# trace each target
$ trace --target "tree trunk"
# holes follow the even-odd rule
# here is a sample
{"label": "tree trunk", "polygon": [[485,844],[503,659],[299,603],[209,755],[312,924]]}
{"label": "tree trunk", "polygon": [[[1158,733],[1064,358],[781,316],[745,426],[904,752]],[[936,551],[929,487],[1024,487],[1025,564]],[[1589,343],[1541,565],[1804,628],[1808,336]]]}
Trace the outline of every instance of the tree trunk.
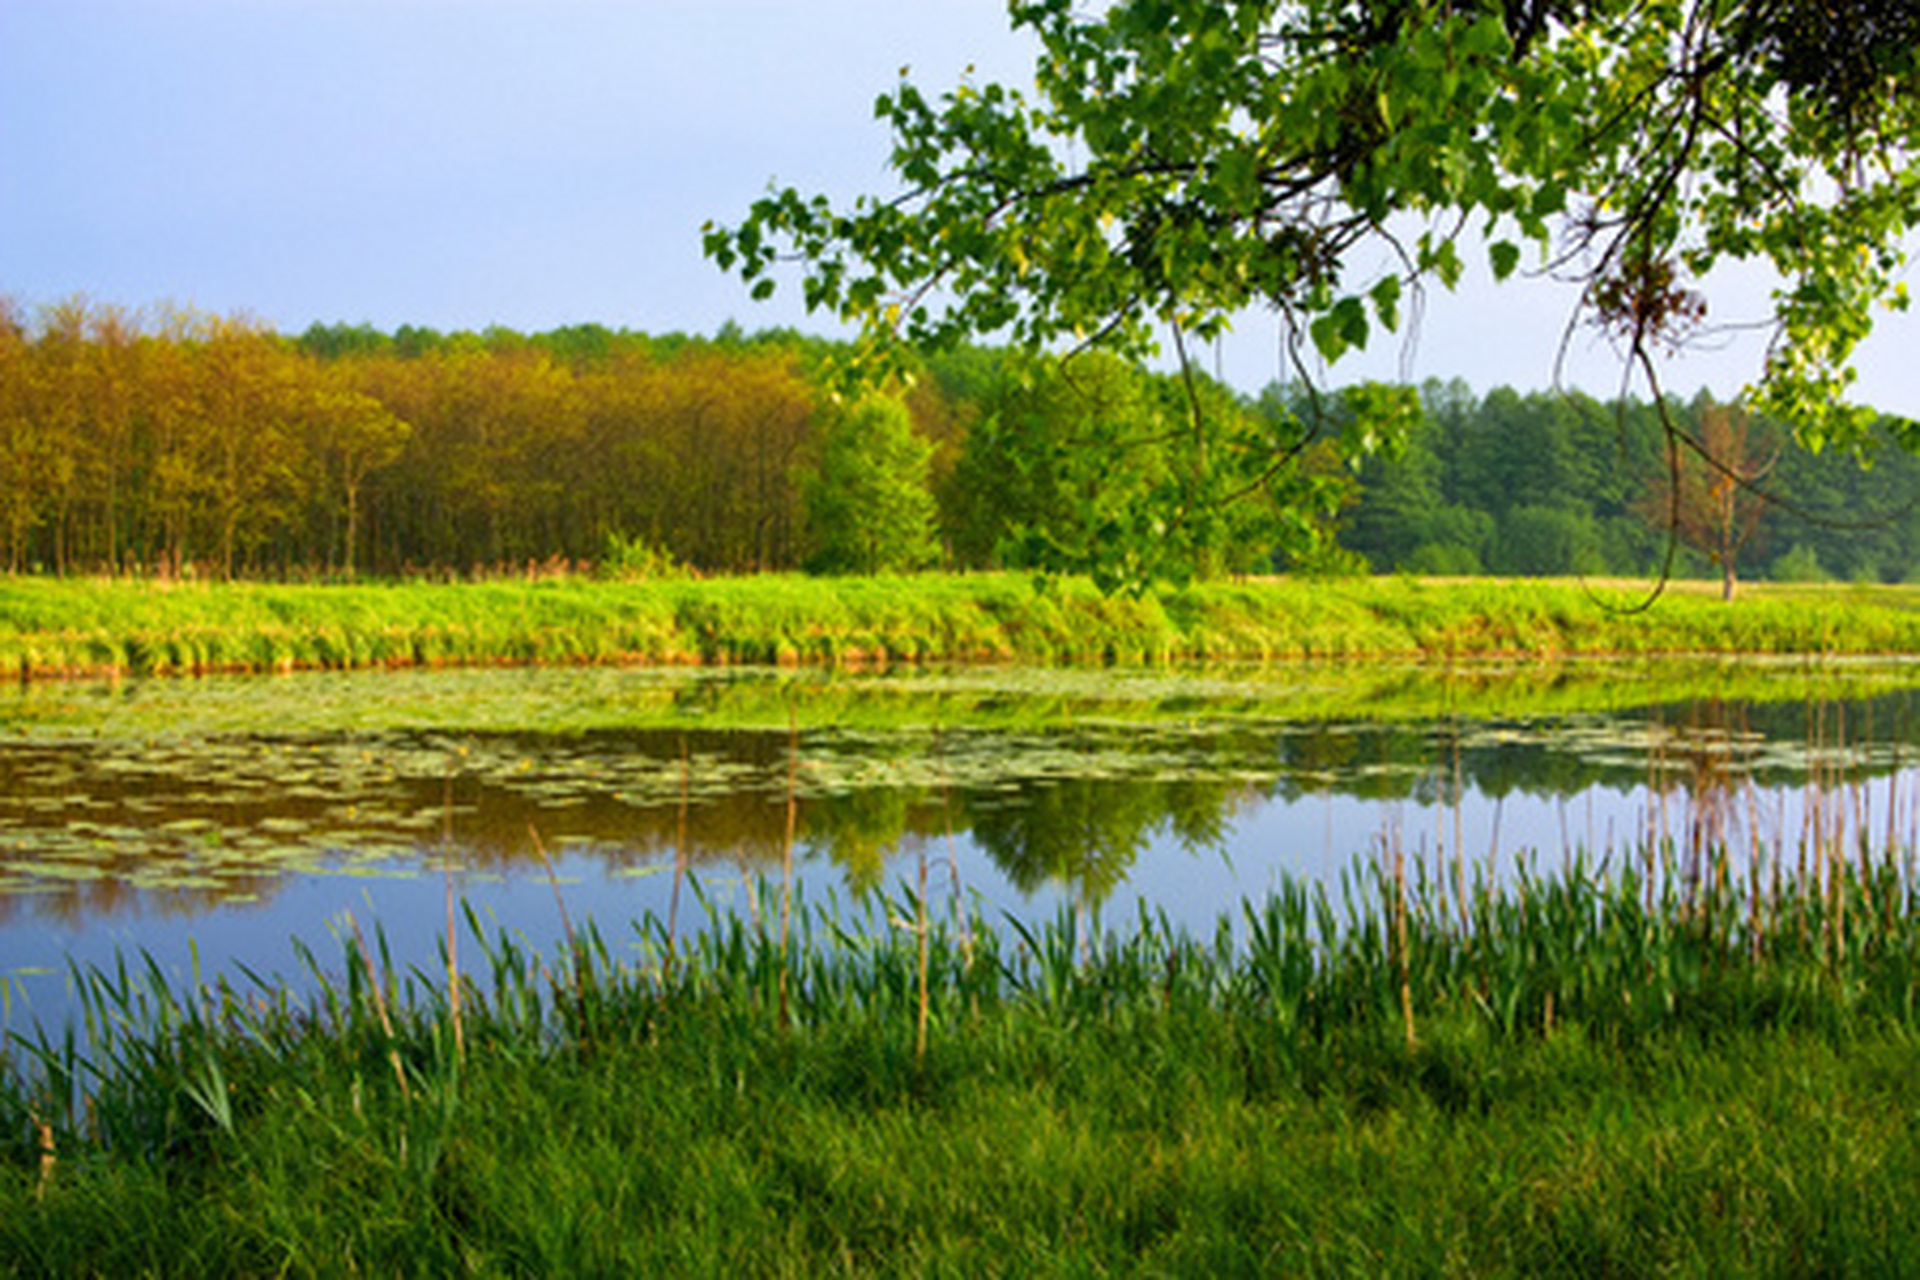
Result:
{"label": "tree trunk", "polygon": [[347,516],[345,534],[344,563],[345,579],[352,582],[355,572],[357,521],[357,486],[349,485],[347,491]]}

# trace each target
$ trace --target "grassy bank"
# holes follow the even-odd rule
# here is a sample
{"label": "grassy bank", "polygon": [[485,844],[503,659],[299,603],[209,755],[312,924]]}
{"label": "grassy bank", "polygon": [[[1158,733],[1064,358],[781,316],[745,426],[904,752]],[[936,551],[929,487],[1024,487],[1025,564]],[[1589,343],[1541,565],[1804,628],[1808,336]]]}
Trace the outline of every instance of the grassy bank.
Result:
{"label": "grassy bank", "polygon": [[1920,589],[1756,587],[1730,608],[1707,592],[1676,585],[1650,610],[1632,612],[1646,589],[1623,585],[1592,587],[1566,581],[1365,579],[1327,582],[1282,580],[1163,589],[1138,599],[1104,596],[1082,581],[1041,586],[1024,576],[928,576],[820,579],[781,576],[641,583],[585,581],[303,586],[13,578],[0,580],[0,670],[28,678],[57,675],[545,663],[847,664],[940,661],[1160,664],[1176,661],[1665,654],[1879,654],[1920,652]]}
{"label": "grassy bank", "polygon": [[271,983],[246,992],[179,993],[142,969],[79,975],[90,1011],[86,1033],[20,1041],[0,1105],[0,1261],[25,1274],[431,1273],[766,1274],[1294,1274],[1892,1273],[1920,1255],[1920,1100],[1911,1089],[1920,989],[1914,886],[1892,856],[1854,865],[1816,849],[1810,863],[1743,873],[1718,856],[1693,869],[1659,858],[1604,874],[1358,867],[1348,901],[1291,884],[1200,938],[1147,919],[1110,932],[1065,914],[1049,928],[990,927],[909,892],[864,910],[786,910],[772,885],[756,918],[716,920],[690,943],[657,918],[614,940],[588,927],[545,960],[470,921],[450,974],[394,974],[377,939],[355,943],[310,999]]}

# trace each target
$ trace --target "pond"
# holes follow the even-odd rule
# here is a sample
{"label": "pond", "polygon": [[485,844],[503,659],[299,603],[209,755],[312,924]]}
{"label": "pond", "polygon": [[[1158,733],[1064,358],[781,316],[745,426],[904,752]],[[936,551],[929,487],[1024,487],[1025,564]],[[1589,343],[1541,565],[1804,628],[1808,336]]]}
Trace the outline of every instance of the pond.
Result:
{"label": "pond", "polygon": [[1133,671],[960,668],[868,673],[765,670],[501,669],[19,685],[0,695],[0,970],[8,1025],[56,1024],[68,1015],[68,968],[146,954],[170,977],[298,974],[296,939],[327,957],[346,934],[383,938],[396,965],[435,970],[454,898],[484,925],[557,950],[566,928],[592,917],[615,954],[645,962],[647,942],[630,924],[645,912],[691,930],[710,912],[764,912],[786,882],[816,906],[924,891],[935,907],[1033,919],[1078,910],[1120,928],[1145,908],[1199,932],[1288,877],[1340,882],[1368,859],[1400,854],[1419,871],[1441,872],[1459,860],[1507,876],[1522,861],[1548,871],[1577,856],[1607,867],[1657,851],[1670,873],[1695,874],[1703,850],[1790,867],[1818,837],[1908,851],[1914,839],[1920,662],[1888,661],[1429,666],[1394,665]]}

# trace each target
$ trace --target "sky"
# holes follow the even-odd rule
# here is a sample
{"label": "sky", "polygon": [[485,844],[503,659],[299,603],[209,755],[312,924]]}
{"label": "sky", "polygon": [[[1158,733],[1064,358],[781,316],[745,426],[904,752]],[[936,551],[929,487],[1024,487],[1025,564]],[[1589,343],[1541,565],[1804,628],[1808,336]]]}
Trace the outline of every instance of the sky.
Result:
{"label": "sky", "polygon": [[[794,287],[761,304],[700,254],[701,224],[735,222],[774,181],[839,198],[897,191],[885,164],[888,139],[871,106],[907,66],[926,90],[948,89],[965,76],[1028,85],[1032,43],[1010,30],[997,0],[0,0],[0,292],[29,307],[77,296],[133,308],[164,304],[255,316],[288,333],[319,323],[533,331],[584,322],[656,332],[710,333],[724,323],[840,332],[800,307]],[[1620,386],[1620,362],[1591,329],[1577,330],[1561,352],[1574,299],[1568,289],[1538,278],[1493,285],[1482,269],[1453,294],[1429,293],[1413,340],[1390,339],[1324,373],[1330,380],[1462,378],[1477,391],[1568,385],[1607,395]],[[1888,411],[1920,418],[1920,317],[1886,319],[1862,353],[1861,398]],[[1246,392],[1286,374],[1277,320],[1254,312],[1204,362]],[[1668,389],[1731,396],[1759,372],[1764,336],[1750,334],[1662,369]],[[1765,284],[1739,277],[1711,283],[1712,318],[1734,324],[1764,315]]]}

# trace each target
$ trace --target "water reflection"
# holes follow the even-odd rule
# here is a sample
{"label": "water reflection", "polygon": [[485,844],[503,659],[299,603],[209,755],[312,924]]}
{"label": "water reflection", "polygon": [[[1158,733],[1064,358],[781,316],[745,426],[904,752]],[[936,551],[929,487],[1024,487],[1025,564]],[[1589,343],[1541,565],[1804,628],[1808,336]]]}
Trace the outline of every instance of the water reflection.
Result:
{"label": "water reflection", "polygon": [[1182,673],[966,670],[857,677],[830,673],[601,671],[433,672],[0,689],[0,1024],[65,1017],[64,968],[147,950],[166,974],[299,973],[293,938],[327,952],[327,934],[386,928],[398,964],[433,969],[451,888],[486,922],[543,947],[557,942],[556,886],[534,848],[537,832],[574,921],[592,915],[631,947],[625,922],[647,911],[665,920],[682,855],[699,893],[678,919],[689,930],[705,911],[755,910],[754,877],[793,878],[807,899],[916,884],[922,856],[939,900],[1034,919],[1071,907],[1125,921],[1140,904],[1200,931],[1285,876],[1336,879],[1358,857],[1391,844],[1416,861],[1509,860],[1520,849],[1630,857],[1650,839],[1673,852],[1678,874],[1702,875],[1704,852],[1722,844],[1747,857],[1791,863],[1814,831],[1832,848],[1869,834],[1878,849],[1914,847],[1919,662],[1836,669],[1772,666],[1438,672],[1358,668]]}
{"label": "water reflection", "polygon": [[[1181,720],[1063,722],[1047,728],[602,729],[564,734],[419,732],[237,733],[149,738],[114,736],[0,739],[0,924],[27,912],[77,923],[132,912],[189,914],[268,900],[302,876],[386,873],[445,858],[472,872],[525,873],[535,842],[592,857],[609,875],[646,869],[683,852],[693,866],[777,869],[789,851],[788,798],[800,857],[829,865],[857,892],[883,883],[891,855],[920,841],[964,839],[1008,886],[1026,895],[1054,885],[1087,904],[1180,870],[1141,866],[1148,849],[1229,850],[1257,812],[1330,797],[1374,807],[1377,830],[1392,806],[1491,812],[1490,850],[1508,797],[1533,797],[1559,805],[1562,846],[1603,844],[1598,832],[1569,828],[1566,803],[1639,796],[1646,828],[1630,831],[1612,803],[1606,845],[1662,829],[1675,800],[1692,848],[1727,840],[1744,818],[1787,793],[1894,777],[1917,755],[1908,689],[1853,702],[1768,704],[1707,699],[1598,714],[1383,722],[1205,719],[1203,703],[1176,702]],[[1436,848],[1463,840],[1428,822]]]}

